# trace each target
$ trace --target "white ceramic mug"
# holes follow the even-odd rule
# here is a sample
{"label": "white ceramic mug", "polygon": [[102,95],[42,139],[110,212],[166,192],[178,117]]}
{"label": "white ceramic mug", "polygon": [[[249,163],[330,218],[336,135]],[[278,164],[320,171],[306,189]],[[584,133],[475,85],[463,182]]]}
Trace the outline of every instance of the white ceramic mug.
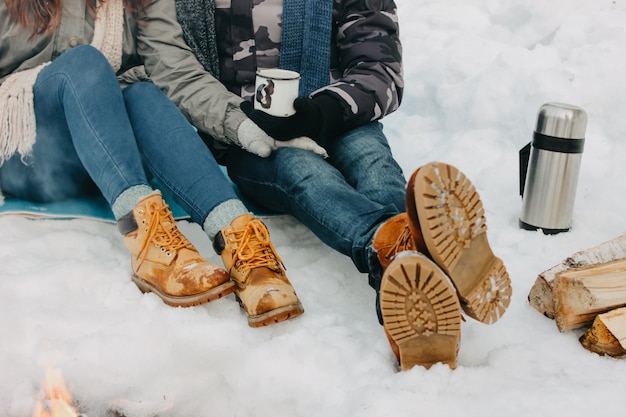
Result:
{"label": "white ceramic mug", "polygon": [[279,117],[285,117],[293,115],[295,112],[293,105],[294,100],[298,97],[298,93],[300,76],[299,72],[281,69],[264,69],[257,71],[256,75],[254,105],[254,109],[263,111],[271,115]]}

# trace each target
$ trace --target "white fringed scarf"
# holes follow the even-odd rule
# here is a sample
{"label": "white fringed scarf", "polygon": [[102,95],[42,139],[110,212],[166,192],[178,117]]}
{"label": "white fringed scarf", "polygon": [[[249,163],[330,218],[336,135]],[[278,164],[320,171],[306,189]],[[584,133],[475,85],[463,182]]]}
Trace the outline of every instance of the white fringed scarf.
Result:
{"label": "white fringed scarf", "polygon": [[[6,160],[10,158],[17,152],[23,157],[30,154],[36,138],[36,120],[34,110],[34,104],[33,87],[41,70],[51,62],[47,62],[36,67],[15,73],[8,77],[0,86],[0,165]],[[103,3],[98,3],[93,39],[91,45],[101,51],[116,72],[120,68],[122,56],[123,14],[124,10],[123,0],[108,0]]]}

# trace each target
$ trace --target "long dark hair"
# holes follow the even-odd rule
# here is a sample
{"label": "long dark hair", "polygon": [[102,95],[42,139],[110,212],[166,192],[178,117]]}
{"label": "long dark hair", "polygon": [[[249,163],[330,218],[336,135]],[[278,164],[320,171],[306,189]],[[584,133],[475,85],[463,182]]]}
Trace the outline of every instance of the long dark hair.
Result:
{"label": "long dark hair", "polygon": [[[9,14],[23,27],[31,31],[32,35],[54,32],[60,21],[62,8],[62,0],[4,0],[6,4]],[[150,4],[152,0],[124,0],[124,6],[135,14]],[[88,9],[91,14],[95,14],[96,7],[95,0],[88,0],[87,5]]]}

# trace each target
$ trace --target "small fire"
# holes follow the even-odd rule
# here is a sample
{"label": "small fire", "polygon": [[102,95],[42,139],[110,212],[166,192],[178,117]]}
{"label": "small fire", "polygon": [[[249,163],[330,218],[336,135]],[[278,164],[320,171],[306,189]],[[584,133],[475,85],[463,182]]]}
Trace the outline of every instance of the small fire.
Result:
{"label": "small fire", "polygon": [[67,389],[60,370],[59,369],[47,370],[45,385],[45,399],[38,401],[32,417],[80,417],[80,415],[73,406],[70,393]]}

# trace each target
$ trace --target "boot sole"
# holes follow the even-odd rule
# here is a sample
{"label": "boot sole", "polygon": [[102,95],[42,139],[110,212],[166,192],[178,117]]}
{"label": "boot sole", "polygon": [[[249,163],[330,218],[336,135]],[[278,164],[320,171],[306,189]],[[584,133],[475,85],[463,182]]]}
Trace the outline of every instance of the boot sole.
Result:
{"label": "boot sole", "polygon": [[494,323],[504,314],[510,303],[512,292],[510,278],[501,259],[494,255],[488,243],[483,205],[474,186],[464,174],[454,167],[443,163],[431,163],[417,170],[411,177],[407,190],[407,209],[410,227],[415,236],[422,240],[418,245],[426,247],[431,258],[450,278],[454,284],[462,304],[463,309],[470,317],[487,324]]}
{"label": "boot sole", "polygon": [[143,293],[154,293],[157,295],[167,304],[174,307],[189,307],[204,304],[221,298],[235,291],[235,283],[231,281],[226,282],[205,292],[187,296],[173,296],[166,294],[150,283],[134,275],[131,278]]}
{"label": "boot sole", "polygon": [[401,370],[407,370],[417,365],[429,368],[436,363],[444,363],[454,370],[460,340],[461,322],[461,307],[454,288],[447,276],[430,260],[419,254],[405,254],[393,260],[383,274],[380,291],[380,303],[385,331],[398,347]]}
{"label": "boot sole", "polygon": [[[303,305],[299,302],[296,304],[280,307],[262,314],[248,316],[248,325],[253,328],[263,327],[285,321],[296,317],[304,313]],[[241,301],[238,296],[237,299],[245,312],[245,309]]]}

